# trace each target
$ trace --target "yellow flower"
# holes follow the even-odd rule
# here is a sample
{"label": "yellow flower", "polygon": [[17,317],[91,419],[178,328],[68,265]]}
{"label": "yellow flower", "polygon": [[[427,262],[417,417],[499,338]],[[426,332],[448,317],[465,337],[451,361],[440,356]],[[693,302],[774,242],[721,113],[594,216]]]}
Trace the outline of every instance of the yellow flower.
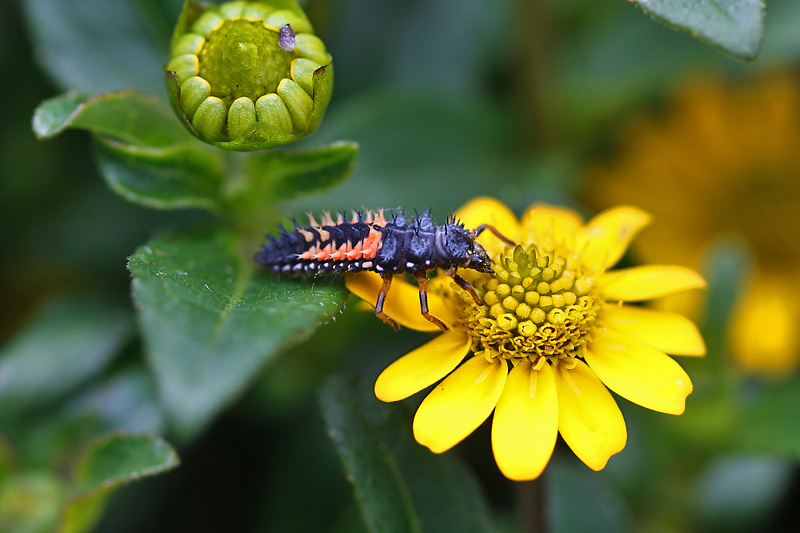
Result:
{"label": "yellow flower", "polygon": [[[475,430],[494,411],[491,440],[495,458],[502,473],[515,481],[537,478],[548,463],[559,432],[578,457],[592,469],[601,470],[611,456],[624,448],[627,437],[625,422],[609,389],[641,406],[671,414],[681,414],[693,385],[685,372],[668,354],[703,356],[706,346],[693,323],[681,315],[621,303],[645,300],[705,286],[704,280],[688,268],[669,266],[643,266],[607,272],[623,255],[635,233],[649,222],[649,216],[638,208],[623,206],[602,213],[585,224],[575,211],[540,204],[530,207],[519,222],[504,204],[490,198],[478,198],[456,213],[468,228],[490,223],[520,246],[508,247],[493,235],[482,234],[479,241],[496,260],[494,274],[460,271],[473,285],[485,304],[478,306],[470,295],[439,275],[430,282],[429,308],[451,328],[389,366],[379,377],[374,388],[378,399],[389,402],[404,399],[443,379],[422,402],[414,418],[413,429],[416,440],[438,454],[449,449]],[[426,331],[439,331],[420,315],[417,289],[397,279],[383,309],[406,327]],[[376,274],[364,273],[347,277],[348,289],[373,304],[382,282]]]}
{"label": "yellow flower", "polygon": [[664,223],[645,231],[634,248],[643,261],[670,261],[689,266],[697,263],[697,252],[721,234],[734,234],[744,238],[753,250],[757,264],[754,275],[731,320],[729,337],[736,362],[747,373],[785,375],[800,363],[800,236],[800,86],[794,76],[777,76],[734,88],[713,82],[696,83],[677,95],[664,116],[642,118],[626,130],[620,155],[604,166],[594,169],[587,183],[587,201],[598,208],[627,201],[643,207]]}

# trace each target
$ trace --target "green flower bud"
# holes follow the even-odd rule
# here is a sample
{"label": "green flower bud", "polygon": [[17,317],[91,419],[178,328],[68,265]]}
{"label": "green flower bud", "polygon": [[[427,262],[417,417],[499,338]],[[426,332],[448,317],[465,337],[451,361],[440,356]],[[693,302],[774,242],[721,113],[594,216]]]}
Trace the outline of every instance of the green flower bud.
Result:
{"label": "green flower bud", "polygon": [[173,36],[170,59],[165,68],[168,91],[173,108],[190,131],[203,140],[229,150],[246,151],[270,148],[300,139],[316,130],[328,105],[333,87],[333,67],[324,43],[313,34],[313,28],[295,0],[234,1],[214,6],[186,0]]}

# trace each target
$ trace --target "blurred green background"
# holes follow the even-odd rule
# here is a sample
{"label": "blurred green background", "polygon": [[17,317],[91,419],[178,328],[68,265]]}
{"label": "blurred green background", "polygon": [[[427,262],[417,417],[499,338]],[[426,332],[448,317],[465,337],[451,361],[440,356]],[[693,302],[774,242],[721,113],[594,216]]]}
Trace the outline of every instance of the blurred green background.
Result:
{"label": "blurred green background", "polygon": [[[66,302],[102,300],[109,322],[97,344],[110,343],[116,350],[63,389],[53,384],[22,412],[0,409],[0,478],[11,469],[63,475],[85,441],[114,427],[160,434],[177,446],[182,465],[171,473],[130,485],[115,493],[96,531],[364,531],[353,495],[325,429],[317,399],[319,384],[334,371],[363,377],[365,402],[374,402],[369,385],[385,366],[426,339],[422,333],[395,333],[350,302],[345,311],[251,379],[252,383],[200,436],[189,442],[174,441],[160,411],[152,377],[146,371],[130,301],[126,259],[142,242],[174,228],[210,221],[209,214],[192,211],[158,212],[127,203],[109,190],[96,169],[89,135],[72,131],[50,142],[37,142],[30,127],[33,110],[41,101],[73,88],[90,94],[119,89],[118,79],[166,99],[161,71],[169,35],[182,3],[177,0],[108,0],[100,4],[111,22],[105,30],[92,25],[99,14],[64,21],[59,10],[98,8],[94,3],[16,0],[0,4],[0,58],[4,95],[0,103],[0,156],[1,338],[8,347],[42,308],[77,319]],[[769,0],[763,51],[755,63],[743,63],[655,23],[624,1],[429,0],[425,1],[309,0],[303,6],[336,63],[336,84],[332,102],[319,131],[296,147],[314,147],[343,139],[360,143],[359,164],[350,179],[336,189],[281,205],[286,213],[357,208],[432,208],[439,221],[474,196],[493,195],[519,213],[536,200],[568,205],[588,214],[609,206],[586,193],[585,180],[596,167],[625,153],[624,131],[636,123],[671,112],[676,95],[696,79],[744,86],[780,71],[798,79],[800,6],[795,0]],[[560,445],[545,477],[553,531],[570,531],[583,526],[568,511],[593,513],[595,530],[680,531],[786,531],[800,529],[794,504],[800,496],[800,477],[793,461],[800,457],[798,422],[792,411],[774,412],[799,397],[796,370],[787,370],[778,382],[742,375],[731,364],[726,333],[735,298],[757,258],[742,236],[714,243],[703,265],[712,285],[702,321],[710,349],[709,358],[685,364],[696,385],[685,416],[675,420],[620,401],[629,429],[629,444],[601,473],[592,473]],[[475,477],[498,531],[522,529],[525,490],[502,477],[492,462],[487,425],[451,452]],[[738,432],[743,426],[779,432],[773,447]],[[739,423],[741,405],[748,406],[762,426]],[[69,44],[72,30],[81,33],[81,46],[54,46],[48,39]],[[103,83],[102,70],[122,71]],[[9,384],[0,373],[0,399]],[[59,350],[60,338],[52,337],[50,349]],[[401,408],[413,413],[414,398]],[[46,505],[30,507],[47,515]]]}

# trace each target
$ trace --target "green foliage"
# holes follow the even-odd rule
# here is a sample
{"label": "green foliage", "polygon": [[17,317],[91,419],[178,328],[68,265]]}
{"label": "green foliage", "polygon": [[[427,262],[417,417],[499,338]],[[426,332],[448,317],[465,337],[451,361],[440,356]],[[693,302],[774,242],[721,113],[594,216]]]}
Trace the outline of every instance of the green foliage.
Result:
{"label": "green foliage", "polygon": [[752,398],[743,400],[743,410],[741,414],[738,437],[734,443],[734,449],[752,453],[776,455],[800,461],[800,426],[786,421],[797,420],[800,415],[800,380],[794,379],[778,383],[762,384]]}
{"label": "green foliage", "polygon": [[222,211],[219,194],[223,170],[222,162],[215,154],[199,149],[196,145],[182,144],[162,148],[152,149],[124,144],[109,138],[97,138],[96,143],[97,165],[106,182],[112,190],[128,201],[147,207],[158,209],[198,208],[216,212]]}
{"label": "green foliage", "polygon": [[371,384],[341,376],[332,376],[322,387],[319,400],[328,430],[347,475],[353,486],[367,529],[372,532],[441,531],[487,532],[494,530],[487,506],[473,477],[453,455],[434,456],[414,441],[410,433],[411,419],[407,410],[400,405],[387,405],[374,402]]}
{"label": "green foliage", "polygon": [[149,435],[138,435],[122,433],[113,433],[92,442],[88,445],[73,469],[70,495],[63,510],[58,531],[65,533],[76,533],[89,531],[96,522],[107,499],[113,491],[125,484],[171,470],[179,465],[179,459],[174,449],[162,439]]}
{"label": "green foliage", "polygon": [[[162,407],[172,430],[182,440],[195,436],[213,416],[239,395],[264,366],[342,309],[346,294],[342,286],[324,282],[308,283],[282,279],[257,271],[253,258],[262,234],[280,218],[276,203],[332,187],[348,177],[355,165],[359,147],[347,142],[308,150],[254,154],[247,158],[217,150],[191,136],[161,99],[131,89],[91,96],[72,92],[45,101],[35,110],[32,127],[39,140],[50,139],[69,129],[87,130],[94,139],[98,167],[110,189],[128,201],[159,210],[200,208],[220,215],[216,227],[183,231],[151,240],[130,258],[134,302],[138,311],[147,360],[154,375]],[[118,350],[131,329],[118,327],[120,317],[103,309],[87,311],[69,301],[61,310],[8,349],[1,364],[14,383],[1,389],[2,413],[19,413],[64,394],[98,373]],[[86,454],[78,469],[78,488],[62,517],[61,531],[84,531],[95,523],[105,507],[110,489],[122,482],[164,470],[157,459],[171,467],[175,460],[163,456],[163,441],[149,451],[140,443],[112,439]],[[137,374],[127,374],[114,383],[125,401],[122,414],[105,408],[90,394],[83,397],[74,410],[29,429],[12,426],[23,442],[50,443],[58,449],[70,449],[107,426],[163,428],[160,413],[152,413],[151,404],[131,402],[127,393],[138,390],[147,398],[153,393]],[[83,13],[91,24],[97,13],[85,13],[75,6],[65,16],[66,34],[57,35],[49,21],[38,16],[44,6],[31,2],[33,26],[47,36],[41,51],[44,63],[61,61],[59,53],[84,52],[84,45],[97,42],[71,33],[74,13]],[[54,72],[69,87],[89,92],[95,87],[82,76],[97,77],[97,63],[87,69],[81,60],[65,61],[68,69]],[[313,77],[320,109],[308,127],[316,130],[332,91],[331,74]],[[55,465],[65,457],[48,455],[45,446],[31,445],[28,460]],[[111,73],[110,87],[150,87],[122,73]],[[124,15],[126,9],[114,3],[90,6],[96,11]],[[254,149],[256,139],[246,136],[224,148]],[[94,50],[94,62],[114,57],[116,51]],[[78,41],[60,51],[64,39]]]}
{"label": "green foliage", "polygon": [[[705,312],[703,328],[704,337],[711,357],[722,356],[726,348],[726,338],[730,321],[748,279],[753,275],[754,261],[753,253],[742,238],[727,236],[710,243],[704,255],[702,270],[705,277],[710,280],[707,292],[707,308]],[[715,364],[722,364],[719,360]]]}
{"label": "green foliage", "polygon": [[358,155],[358,144],[350,142],[336,142],[322,148],[303,151],[272,151],[256,154],[245,161],[247,169],[245,175],[250,181],[243,187],[241,183],[232,180],[226,192],[232,204],[251,205],[249,209],[253,210],[270,202],[290,200],[315,192],[325,191],[339,185],[354,171]]}
{"label": "green foliage", "polygon": [[273,203],[330,188],[347,178],[354,168],[359,149],[355,143],[340,142],[312,150],[289,152],[262,152],[240,161],[238,156],[217,151],[196,140],[174,119],[166,105],[153,97],[131,91],[123,91],[90,98],[72,93],[51,99],[41,104],[34,113],[33,128],[39,139],[49,139],[68,129],[83,129],[95,135],[99,168],[110,187],[125,199],[151,208],[168,209],[195,207],[220,212],[229,209],[236,218],[259,217],[258,213],[269,213]]}
{"label": "green foliage", "polygon": [[763,41],[765,3],[761,0],[632,0],[636,4],[657,21],[698,38],[734,56],[748,60],[754,60],[759,52]]}
{"label": "green foliage", "polygon": [[213,230],[159,237],[138,249],[130,259],[130,269],[133,276],[132,291],[139,314],[149,362],[156,376],[164,405],[176,431],[184,438],[191,437],[204,426],[212,415],[237,396],[263,366],[282,351],[306,338],[311,331],[342,309],[346,294],[342,286],[281,279],[257,270],[253,258],[256,243],[245,240],[228,231]]}
{"label": "green foliage", "polygon": [[137,9],[135,3],[121,1],[93,0],[27,0],[23,4],[26,9],[31,29],[35,37],[37,57],[57,83],[64,89],[94,94],[131,88],[137,88],[152,94],[161,94],[162,80],[152,73],[160,71],[166,52],[168,25],[164,22],[149,16],[148,10]]}
{"label": "green foliage", "polygon": [[172,116],[168,106],[153,97],[131,91],[123,91],[89,98],[72,93],[48,100],[38,107],[34,114],[33,129],[39,138],[48,139],[61,133],[66,129],[84,129],[96,135],[98,164],[104,177],[111,188],[127,200],[152,208],[169,209],[192,207],[220,210],[218,191],[222,179],[223,165],[221,157],[193,138]]}
{"label": "green foliage", "polygon": [[126,90],[120,92],[102,94],[91,98],[74,93],[69,93],[46,101],[34,111],[33,125],[34,131],[41,140],[48,139],[63,132],[67,128],[84,129],[98,135],[109,136],[123,143],[143,148],[163,148],[190,141],[191,138],[169,114],[168,108],[153,96]]}
{"label": "green foliage", "polygon": [[47,531],[57,531],[61,533],[78,533],[92,530],[110,495],[123,485],[173,469],[180,463],[175,449],[161,439],[151,435],[113,432],[89,442],[80,452],[80,457],[69,466],[69,478],[65,479],[41,470],[16,470],[8,475],[0,476],[0,527],[2,531],[36,533]]}
{"label": "green foliage", "polygon": [[38,313],[19,334],[5,345],[0,354],[0,420],[17,416],[43,406],[61,397],[103,370],[119,352],[132,333],[132,314],[104,297],[92,294],[81,294],[59,299]]}

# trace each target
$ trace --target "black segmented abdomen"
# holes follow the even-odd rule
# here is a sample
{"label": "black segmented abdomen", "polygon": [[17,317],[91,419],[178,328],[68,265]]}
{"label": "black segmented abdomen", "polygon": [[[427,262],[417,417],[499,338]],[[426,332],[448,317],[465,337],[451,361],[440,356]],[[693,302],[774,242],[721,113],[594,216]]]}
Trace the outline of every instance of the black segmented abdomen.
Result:
{"label": "black segmented abdomen", "polygon": [[[444,226],[435,226],[428,211],[407,225],[401,212],[388,223],[381,212],[355,213],[352,221],[346,221],[342,215],[335,223],[328,212],[324,214],[321,225],[311,215],[309,225],[303,228],[296,223],[292,233],[281,228],[280,235],[269,238],[256,255],[256,262],[265,268],[277,272],[300,275],[351,272],[370,270],[382,273],[424,272],[438,268],[464,267],[480,269],[488,268],[489,261],[479,244],[475,243],[473,235],[460,224],[449,220]],[[481,268],[470,263],[477,263],[475,254],[480,249]]]}

